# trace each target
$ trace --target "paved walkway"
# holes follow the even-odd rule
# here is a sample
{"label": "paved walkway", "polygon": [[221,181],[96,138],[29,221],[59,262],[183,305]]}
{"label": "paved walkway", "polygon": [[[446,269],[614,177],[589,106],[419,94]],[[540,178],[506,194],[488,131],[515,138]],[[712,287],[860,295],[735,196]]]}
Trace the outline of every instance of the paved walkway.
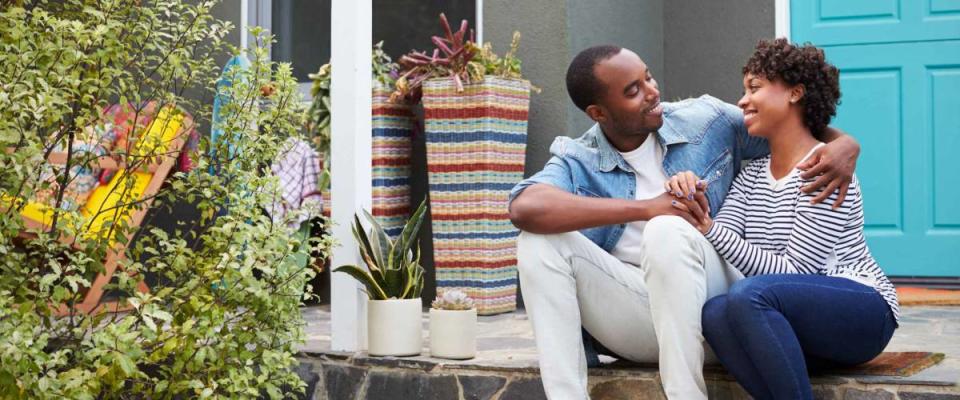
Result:
{"label": "paved walkway", "polygon": [[[904,307],[900,326],[886,351],[931,351],[945,353],[946,359],[938,365],[908,378],[892,377],[865,377],[856,380],[864,384],[929,384],[939,386],[952,386],[960,382],[960,307]],[[428,324],[427,313],[423,318],[424,352],[420,357],[405,358],[411,361],[425,361],[461,367],[494,370],[534,371],[537,366],[535,344],[531,326],[524,311],[479,318],[478,355],[474,359],[463,361],[440,360],[429,357]],[[303,308],[303,313],[307,323],[307,341],[302,350],[306,353],[325,353],[330,351],[330,337],[329,308],[325,306]]]}

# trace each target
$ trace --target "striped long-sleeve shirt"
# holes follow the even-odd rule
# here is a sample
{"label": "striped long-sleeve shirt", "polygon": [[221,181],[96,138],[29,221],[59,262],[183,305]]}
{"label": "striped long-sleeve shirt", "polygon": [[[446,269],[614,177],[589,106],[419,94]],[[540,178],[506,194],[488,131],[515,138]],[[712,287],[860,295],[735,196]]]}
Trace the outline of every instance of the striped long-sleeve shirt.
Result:
{"label": "striped long-sleeve shirt", "polygon": [[871,255],[864,238],[862,198],[858,181],[855,176],[842,205],[834,211],[831,207],[838,194],[834,193],[820,204],[810,204],[814,195],[801,192],[800,187],[810,182],[802,179],[797,170],[776,181],[770,172],[770,156],[753,161],[737,176],[727,197],[712,226],[705,235],[725,260],[738,269],[746,276],[766,274],[816,274],[848,278],[876,289],[888,303],[895,317],[899,322],[899,307],[895,289]]}

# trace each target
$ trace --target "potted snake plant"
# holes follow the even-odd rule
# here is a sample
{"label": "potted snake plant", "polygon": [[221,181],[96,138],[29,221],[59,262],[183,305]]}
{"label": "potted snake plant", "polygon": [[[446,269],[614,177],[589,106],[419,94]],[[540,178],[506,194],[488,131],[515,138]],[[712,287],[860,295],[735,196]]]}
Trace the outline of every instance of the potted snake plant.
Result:
{"label": "potted snake plant", "polygon": [[391,240],[383,226],[370,213],[363,211],[371,227],[369,232],[365,231],[359,217],[355,215],[353,233],[359,245],[360,254],[368,268],[364,268],[354,265],[345,265],[333,270],[348,274],[363,284],[369,297],[367,311],[368,337],[368,353],[375,356],[407,356],[420,355],[422,348],[422,305],[421,296],[424,280],[424,269],[420,263],[421,252],[418,243],[414,245],[424,217],[427,204],[424,200],[406,223],[396,239]]}

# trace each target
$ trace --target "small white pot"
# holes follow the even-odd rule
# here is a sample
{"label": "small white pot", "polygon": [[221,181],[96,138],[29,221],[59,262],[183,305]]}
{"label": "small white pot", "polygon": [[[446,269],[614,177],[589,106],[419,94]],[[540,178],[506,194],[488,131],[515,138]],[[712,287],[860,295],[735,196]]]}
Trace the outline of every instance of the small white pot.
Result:
{"label": "small white pot", "polygon": [[422,350],[422,303],[420,298],[410,299],[368,300],[368,312],[367,316],[368,330],[368,354],[376,356],[410,356],[419,355]]}
{"label": "small white pot", "polygon": [[430,317],[430,351],[432,357],[455,359],[467,359],[475,357],[476,353],[477,313],[476,309],[466,310],[444,310],[431,308],[429,313]]}

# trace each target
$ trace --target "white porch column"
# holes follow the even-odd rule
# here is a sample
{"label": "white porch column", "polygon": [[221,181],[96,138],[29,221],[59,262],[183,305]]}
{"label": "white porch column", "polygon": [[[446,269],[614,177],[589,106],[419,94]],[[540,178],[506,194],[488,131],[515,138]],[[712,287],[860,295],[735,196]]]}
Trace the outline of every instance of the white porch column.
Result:
{"label": "white porch column", "polygon": [[[332,264],[333,268],[346,264],[364,266],[351,231],[352,215],[363,208],[370,209],[372,192],[371,175],[371,92],[372,0],[332,0],[331,53],[332,72],[331,95],[332,136],[331,149],[331,176],[333,235],[341,244],[333,250]],[[331,273],[331,299],[332,351],[354,351],[366,348],[365,294],[361,290],[361,285],[345,273]]]}

